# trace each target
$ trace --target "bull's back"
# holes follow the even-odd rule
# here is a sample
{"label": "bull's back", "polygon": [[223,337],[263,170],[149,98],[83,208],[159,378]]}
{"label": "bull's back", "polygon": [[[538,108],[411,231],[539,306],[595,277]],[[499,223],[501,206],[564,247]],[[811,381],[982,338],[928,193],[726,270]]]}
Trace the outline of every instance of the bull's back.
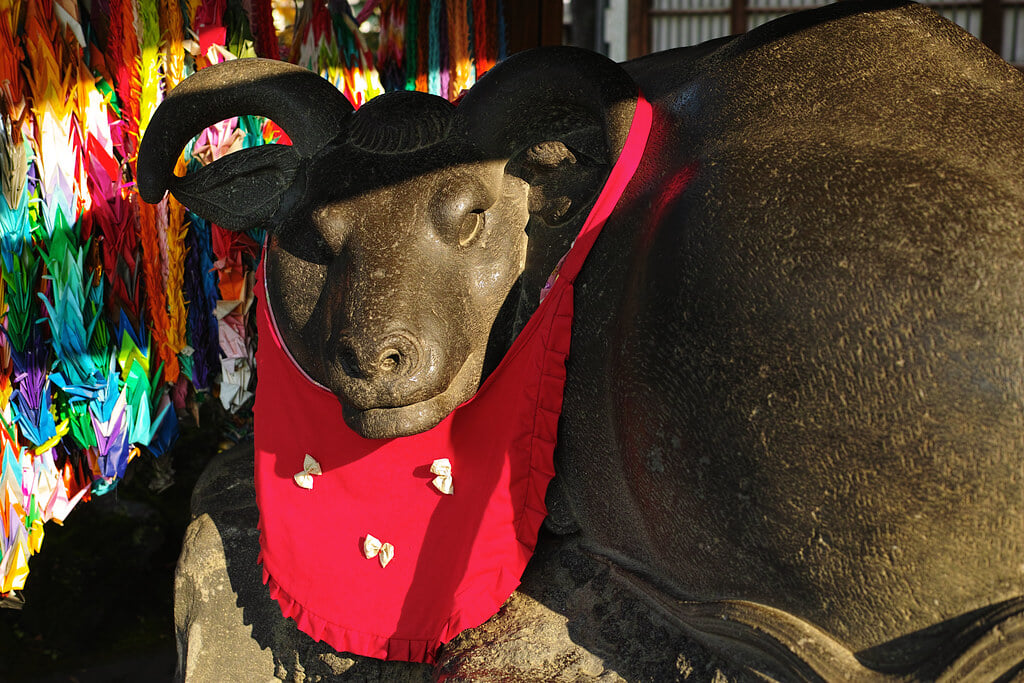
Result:
{"label": "bull's back", "polygon": [[[597,546],[669,583],[681,598],[751,600],[784,610],[822,629],[858,652],[1024,593],[1024,139],[1024,78],[972,40],[919,6],[864,12],[842,5],[730,41],[673,69],[655,57],[633,65],[634,76],[656,105],[653,145],[633,189],[598,245],[578,284],[570,385],[567,389],[560,471],[585,532]],[[878,650],[864,654],[868,664],[895,661],[896,653]]]}

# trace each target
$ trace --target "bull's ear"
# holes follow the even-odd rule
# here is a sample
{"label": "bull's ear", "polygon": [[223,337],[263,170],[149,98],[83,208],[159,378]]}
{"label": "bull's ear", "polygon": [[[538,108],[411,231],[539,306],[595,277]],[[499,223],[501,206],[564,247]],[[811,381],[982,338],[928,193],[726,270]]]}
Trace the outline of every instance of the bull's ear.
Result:
{"label": "bull's ear", "polygon": [[506,170],[530,183],[530,204],[535,216],[554,226],[575,218],[596,194],[625,143],[636,106],[638,88],[626,71],[604,56],[572,47],[546,47],[516,53],[487,72],[467,93],[456,109],[457,125],[488,159],[509,159]]}
{"label": "bull's ear", "polygon": [[574,219],[580,210],[590,205],[599,190],[608,167],[606,161],[585,153],[574,144],[575,150],[560,140],[549,140],[532,145],[515,156],[506,167],[506,171],[526,181],[530,187],[528,204],[530,213],[539,218],[548,226],[556,227]]}
{"label": "bull's ear", "polygon": [[194,213],[228,230],[243,230],[255,227],[271,227],[274,218],[287,212],[302,193],[304,182],[299,176],[300,158],[289,145],[273,144],[236,151],[182,177],[176,177],[169,182],[171,194]]}

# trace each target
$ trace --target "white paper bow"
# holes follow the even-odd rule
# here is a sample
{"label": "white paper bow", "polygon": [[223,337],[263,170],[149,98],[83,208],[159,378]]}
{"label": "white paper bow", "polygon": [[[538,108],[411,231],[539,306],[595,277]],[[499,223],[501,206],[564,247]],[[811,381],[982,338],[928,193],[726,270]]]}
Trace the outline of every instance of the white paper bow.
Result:
{"label": "white paper bow", "polygon": [[303,470],[295,474],[293,477],[297,485],[305,489],[311,490],[313,487],[313,475],[319,476],[323,473],[318,462],[310,455],[306,453],[303,464]]}
{"label": "white paper bow", "polygon": [[381,567],[384,568],[393,559],[395,550],[392,544],[386,542],[382,542],[378,539],[370,534],[366,534],[363,546],[363,551],[366,558],[371,559],[374,557],[378,557]]}
{"label": "white paper bow", "polygon": [[453,486],[450,461],[446,458],[443,458],[434,460],[430,468],[430,472],[436,475],[431,483],[442,493],[448,495],[453,495]]}

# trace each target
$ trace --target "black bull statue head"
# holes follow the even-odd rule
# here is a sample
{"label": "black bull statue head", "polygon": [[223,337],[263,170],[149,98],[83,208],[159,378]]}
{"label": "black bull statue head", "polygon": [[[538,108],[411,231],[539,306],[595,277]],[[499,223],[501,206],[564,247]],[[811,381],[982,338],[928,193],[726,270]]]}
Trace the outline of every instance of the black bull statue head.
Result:
{"label": "black bull statue head", "polygon": [[[168,188],[192,210],[228,228],[267,227],[267,293],[285,344],[308,374],[338,395],[348,425],[366,437],[398,436],[428,429],[472,395],[538,301],[540,287],[572,240],[623,145],[639,90],[654,104],[654,124],[645,158],[576,281],[576,314],[550,506],[562,528],[578,528],[590,549],[615,563],[691,633],[784,671],[808,676],[996,677],[1021,668],[1024,617],[1024,78],[966,34],[917,5],[842,3],[768,24],[745,35],[618,65],[583,51],[559,47],[517,55],[489,72],[456,107],[430,95],[394,92],[353,110],[327,83],[297,67],[253,59],[203,70],[171,93],[154,117],[139,152],[139,189],[145,201],[157,201]],[[185,143],[207,125],[237,114],[262,114],[282,125],[294,143],[237,152],[181,179],[170,170]]]}
{"label": "black bull statue head", "polygon": [[[367,438],[401,436],[428,429],[473,395],[484,373],[489,338],[493,361],[511,341],[511,319],[493,336],[494,323],[529,259],[526,227],[531,218],[558,226],[588,209],[628,130],[637,86],[618,67],[593,54],[567,50],[554,60],[543,52],[514,60],[519,67],[503,68],[474,88],[457,107],[425,93],[401,92],[374,99],[354,113],[346,98],[313,72],[280,62],[247,59],[201,71],[172,92],[155,116],[140,153],[140,191],[146,200],[158,200],[168,188],[194,211],[229,229],[263,226],[269,230],[266,269],[271,307],[287,348],[310,377],[339,395],[348,425]],[[293,145],[267,145],[231,155],[181,179],[170,171],[183,146],[201,127],[241,113],[265,115],[283,126]],[[573,235],[560,230],[563,252]],[[543,70],[546,86],[529,84]],[[515,314],[515,301],[506,310],[506,319]]]}

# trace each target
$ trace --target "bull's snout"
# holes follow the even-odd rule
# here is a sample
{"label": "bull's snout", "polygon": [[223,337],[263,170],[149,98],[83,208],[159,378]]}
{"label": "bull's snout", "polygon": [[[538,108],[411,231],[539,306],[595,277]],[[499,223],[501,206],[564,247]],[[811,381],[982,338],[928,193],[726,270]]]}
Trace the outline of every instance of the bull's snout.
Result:
{"label": "bull's snout", "polygon": [[474,355],[456,345],[437,343],[440,336],[426,331],[418,335],[405,329],[375,336],[367,333],[364,326],[348,327],[332,339],[324,349],[324,359],[327,365],[327,387],[340,399],[345,423],[366,439],[391,438],[422,432],[435,426],[457,406],[472,397],[479,383],[481,363]]}
{"label": "bull's snout", "polygon": [[353,379],[371,382],[385,382],[408,379],[417,375],[422,371],[426,355],[423,342],[408,332],[397,332],[378,339],[364,339],[346,333],[341,336],[335,348],[336,363],[345,375]]}
{"label": "bull's snout", "polygon": [[442,350],[419,335],[404,330],[376,336],[346,331],[337,336],[325,351],[325,358],[332,367],[330,387],[339,397],[344,405],[362,411],[379,408],[394,408],[411,405],[429,399],[446,390],[451,379],[450,364]]}

